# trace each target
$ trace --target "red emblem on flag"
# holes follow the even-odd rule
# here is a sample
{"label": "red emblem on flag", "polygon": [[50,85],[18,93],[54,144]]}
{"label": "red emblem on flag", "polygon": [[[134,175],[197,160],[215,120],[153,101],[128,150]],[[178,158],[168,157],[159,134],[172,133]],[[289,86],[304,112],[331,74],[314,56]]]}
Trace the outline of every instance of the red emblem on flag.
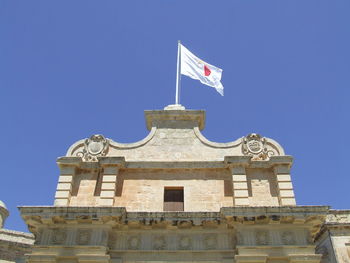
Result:
{"label": "red emblem on flag", "polygon": [[211,74],[211,70],[205,65],[204,66],[204,74],[205,76],[209,76]]}

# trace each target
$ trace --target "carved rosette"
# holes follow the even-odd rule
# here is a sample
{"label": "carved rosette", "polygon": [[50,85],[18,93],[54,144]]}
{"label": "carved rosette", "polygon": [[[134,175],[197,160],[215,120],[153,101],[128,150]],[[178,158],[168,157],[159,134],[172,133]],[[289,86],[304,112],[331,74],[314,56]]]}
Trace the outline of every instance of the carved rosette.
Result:
{"label": "carved rosette", "polygon": [[67,236],[66,230],[64,229],[54,229],[52,232],[51,239],[51,243],[56,245],[60,245],[65,243]]}
{"label": "carved rosette", "polygon": [[102,135],[97,134],[99,135],[92,135],[88,140],[87,138],[84,142],[84,149],[76,154],[79,157],[83,157],[81,158],[85,161],[93,161],[91,162],[97,161],[97,157],[104,156],[107,154],[109,147],[109,140],[107,139]]}
{"label": "carved rosette", "polygon": [[205,249],[216,249],[217,245],[217,236],[212,234],[208,235],[204,238],[204,245]]}
{"label": "carved rosette", "polygon": [[242,153],[245,155],[252,156],[252,160],[267,160],[270,156],[274,155],[274,151],[269,151],[266,146],[266,139],[260,135],[258,134],[252,133],[243,138],[242,149]]}
{"label": "carved rosette", "polygon": [[192,248],[192,239],[190,237],[186,236],[181,236],[179,239],[178,245],[179,249],[186,250],[188,250]]}
{"label": "carved rosette", "polygon": [[134,250],[138,250],[140,246],[140,240],[139,236],[133,236],[129,237],[129,238],[127,242],[129,250],[130,249]]}
{"label": "carved rosette", "polygon": [[286,245],[294,245],[296,243],[294,233],[290,231],[286,231],[282,233],[281,238],[283,244]]}
{"label": "carved rosette", "polygon": [[161,250],[165,249],[167,244],[166,241],[165,237],[163,236],[156,236],[153,241],[153,248],[156,250]]}
{"label": "carved rosette", "polygon": [[256,243],[258,245],[268,245],[269,243],[269,235],[267,231],[258,231],[255,233]]}

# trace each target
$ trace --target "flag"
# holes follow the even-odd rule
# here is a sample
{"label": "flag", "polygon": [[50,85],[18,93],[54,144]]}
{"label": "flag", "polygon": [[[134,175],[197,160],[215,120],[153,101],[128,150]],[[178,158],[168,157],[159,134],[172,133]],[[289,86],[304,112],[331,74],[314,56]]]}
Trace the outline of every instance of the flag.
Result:
{"label": "flag", "polygon": [[180,48],[181,52],[180,61],[181,61],[180,66],[181,74],[197,80],[206,85],[213,87],[223,96],[224,94],[223,90],[224,88],[221,82],[222,69],[216,67],[210,64],[205,62],[197,57],[181,44],[180,43]]}

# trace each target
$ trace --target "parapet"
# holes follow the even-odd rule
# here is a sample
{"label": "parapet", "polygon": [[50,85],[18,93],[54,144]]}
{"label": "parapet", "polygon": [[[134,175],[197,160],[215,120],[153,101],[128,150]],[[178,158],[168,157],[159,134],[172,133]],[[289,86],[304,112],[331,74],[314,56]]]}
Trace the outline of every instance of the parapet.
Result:
{"label": "parapet", "polygon": [[[184,208],[188,211],[219,211],[222,206],[291,206],[296,205],[290,175],[290,170],[293,160],[291,156],[286,155],[282,147],[275,141],[255,133],[239,138],[231,142],[223,143],[213,142],[204,137],[201,132],[205,125],[205,110],[186,110],[182,105],[169,105],[163,110],[150,110],[145,111],[146,126],[150,133],[140,141],[132,143],[120,143],[99,134],[90,137],[74,143],[68,150],[66,156],[59,158],[58,162],[61,172],[56,194],[55,205],[60,206],[119,206],[126,207],[128,211],[163,211],[163,192],[172,187],[186,190],[181,192],[187,194]],[[149,186],[145,188],[141,182]]]}

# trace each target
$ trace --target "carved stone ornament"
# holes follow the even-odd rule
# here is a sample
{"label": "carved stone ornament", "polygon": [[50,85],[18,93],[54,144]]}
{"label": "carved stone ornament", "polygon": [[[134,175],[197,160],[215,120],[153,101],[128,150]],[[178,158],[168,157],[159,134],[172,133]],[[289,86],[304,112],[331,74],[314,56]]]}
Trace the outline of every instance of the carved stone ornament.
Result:
{"label": "carved stone ornament", "polygon": [[269,243],[269,236],[267,231],[257,231],[256,234],[256,244],[261,245],[268,245]]}
{"label": "carved stone ornament", "polygon": [[156,236],[153,241],[153,248],[157,250],[161,250],[166,248],[166,240],[164,236]]}
{"label": "carved stone ornament", "polygon": [[204,239],[204,243],[205,249],[215,249],[217,246],[217,239],[216,235],[207,235]]}
{"label": "carved stone ornament", "polygon": [[51,242],[53,244],[59,245],[60,244],[64,244],[65,241],[67,237],[67,234],[65,230],[63,229],[56,229],[52,231]]}
{"label": "carved stone ornament", "polygon": [[270,156],[274,155],[273,151],[268,151],[266,145],[266,139],[260,135],[258,134],[252,133],[243,138],[242,149],[243,154],[246,155],[252,156],[252,160],[265,160],[269,158]]}
{"label": "carved stone ornament", "polygon": [[39,231],[34,234],[35,238],[35,240],[34,244],[37,245],[41,244],[42,238],[43,230],[41,230]]}
{"label": "carved stone ornament", "polygon": [[239,245],[243,245],[244,243],[244,238],[242,233],[238,232],[236,234],[236,243]]}
{"label": "carved stone ornament", "polygon": [[319,247],[316,249],[316,253],[319,254],[321,254],[322,255],[321,262],[329,262],[329,255],[328,248],[325,246],[320,246],[322,247]]}
{"label": "carved stone ornament", "polygon": [[102,135],[97,134],[99,135],[93,135],[88,139],[85,140],[84,145],[84,149],[76,154],[78,157],[82,157],[84,161],[97,161],[97,157],[101,156],[105,156],[107,154],[109,146],[109,141]]}
{"label": "carved stone ornament", "polygon": [[85,245],[89,244],[91,236],[91,230],[87,229],[82,229],[78,230],[76,239],[76,243],[79,245]]}
{"label": "carved stone ornament", "polygon": [[295,245],[296,242],[295,241],[294,233],[290,231],[287,231],[283,232],[281,236],[282,242],[285,245]]}
{"label": "carved stone ornament", "polygon": [[131,249],[135,250],[139,249],[140,245],[140,238],[137,236],[132,236],[128,239],[127,244],[128,242],[128,248]]}
{"label": "carved stone ornament", "polygon": [[179,249],[183,249],[186,250],[191,249],[192,245],[192,241],[190,237],[186,236],[183,236],[179,238],[179,242],[178,245]]}

